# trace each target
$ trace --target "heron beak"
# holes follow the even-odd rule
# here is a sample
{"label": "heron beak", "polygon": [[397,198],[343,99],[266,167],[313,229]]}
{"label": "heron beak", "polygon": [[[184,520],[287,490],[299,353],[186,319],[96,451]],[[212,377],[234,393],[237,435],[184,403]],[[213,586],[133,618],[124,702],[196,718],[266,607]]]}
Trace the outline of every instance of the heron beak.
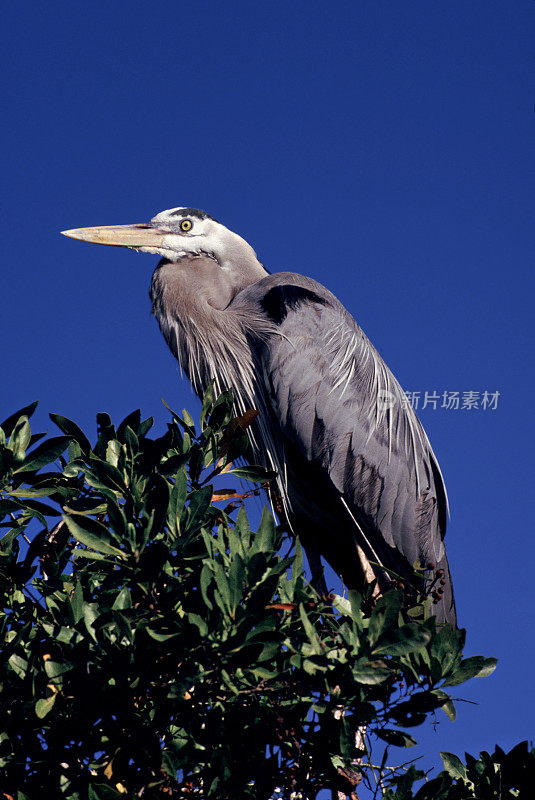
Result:
{"label": "heron beak", "polygon": [[67,230],[60,232],[66,237],[104,245],[125,247],[134,249],[145,248],[157,249],[164,246],[164,241],[169,232],[162,231],[148,224],[134,224],[130,225],[100,226]]}

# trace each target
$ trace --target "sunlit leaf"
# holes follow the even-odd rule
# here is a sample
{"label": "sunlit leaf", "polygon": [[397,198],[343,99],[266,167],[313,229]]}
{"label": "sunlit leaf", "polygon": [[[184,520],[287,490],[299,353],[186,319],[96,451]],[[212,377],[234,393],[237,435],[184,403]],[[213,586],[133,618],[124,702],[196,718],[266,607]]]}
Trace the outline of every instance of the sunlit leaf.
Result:
{"label": "sunlit leaf", "polygon": [[240,467],[230,470],[230,473],[241,479],[257,483],[268,482],[272,480],[276,477],[276,472],[267,469],[261,466],[254,466]]}
{"label": "sunlit leaf", "polygon": [[82,544],[92,549],[105,554],[123,557],[123,552],[109,542],[109,535],[108,531],[102,523],[92,519],[78,515],[73,515],[62,517],[74,538]]}
{"label": "sunlit leaf", "polygon": [[361,661],[355,664],[352,670],[353,678],[359,683],[369,685],[373,685],[382,683],[390,677],[392,677],[392,672],[379,662]]}
{"label": "sunlit leaf", "polygon": [[36,471],[56,460],[66,449],[71,438],[67,436],[60,436],[47,439],[27,454],[27,458],[22,465],[16,469],[16,473],[24,473],[32,471]]}
{"label": "sunlit leaf", "polygon": [[52,694],[51,696],[45,699],[40,699],[36,702],[35,707],[35,712],[37,716],[41,719],[45,718],[52,709],[55,703],[57,696],[56,694]]}
{"label": "sunlit leaf", "polygon": [[443,686],[450,686],[457,685],[475,677],[487,677],[494,671],[497,665],[497,659],[492,657],[474,656],[462,660],[459,665],[455,670],[444,682]]}
{"label": "sunlit leaf", "polygon": [[444,765],[444,769],[455,779],[466,780],[467,776],[465,766],[459,758],[459,757],[454,754],[447,752],[439,752]]}

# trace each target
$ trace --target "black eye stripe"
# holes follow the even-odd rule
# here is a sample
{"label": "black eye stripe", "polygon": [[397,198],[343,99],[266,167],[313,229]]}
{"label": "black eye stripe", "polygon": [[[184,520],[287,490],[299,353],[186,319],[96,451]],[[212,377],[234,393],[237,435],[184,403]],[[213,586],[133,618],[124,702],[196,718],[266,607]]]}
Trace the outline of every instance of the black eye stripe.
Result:
{"label": "black eye stripe", "polygon": [[201,220],[208,219],[215,221],[213,217],[201,210],[192,208],[181,207],[170,213],[169,216],[184,216],[193,217]]}

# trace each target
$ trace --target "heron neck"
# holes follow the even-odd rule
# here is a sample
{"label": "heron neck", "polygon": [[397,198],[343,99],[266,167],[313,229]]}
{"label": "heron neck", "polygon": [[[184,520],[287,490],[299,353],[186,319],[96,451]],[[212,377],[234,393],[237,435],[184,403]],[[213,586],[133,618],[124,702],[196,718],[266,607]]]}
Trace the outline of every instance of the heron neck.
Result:
{"label": "heron neck", "polygon": [[[225,303],[213,304],[214,293],[222,294],[214,283],[214,277],[220,268],[209,259],[198,258],[188,269],[169,262],[161,262],[154,273],[151,288],[152,309],[168,345],[178,361],[181,368],[188,376],[197,394],[201,397],[210,382],[214,381],[219,391],[233,387],[238,408],[250,408],[254,393],[254,377],[255,373],[250,338],[253,333],[244,322],[243,313],[233,305],[232,300],[240,292],[233,288],[228,293]],[[244,285],[255,282],[254,279]]]}

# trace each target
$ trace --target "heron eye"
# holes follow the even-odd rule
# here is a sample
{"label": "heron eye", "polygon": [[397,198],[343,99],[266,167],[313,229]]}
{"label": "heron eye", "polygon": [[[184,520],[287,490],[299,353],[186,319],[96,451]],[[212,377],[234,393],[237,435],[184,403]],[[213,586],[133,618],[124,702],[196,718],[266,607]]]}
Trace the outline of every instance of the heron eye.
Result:
{"label": "heron eye", "polygon": [[185,232],[189,232],[192,229],[193,225],[190,219],[185,219],[181,221],[180,226],[181,231]]}

